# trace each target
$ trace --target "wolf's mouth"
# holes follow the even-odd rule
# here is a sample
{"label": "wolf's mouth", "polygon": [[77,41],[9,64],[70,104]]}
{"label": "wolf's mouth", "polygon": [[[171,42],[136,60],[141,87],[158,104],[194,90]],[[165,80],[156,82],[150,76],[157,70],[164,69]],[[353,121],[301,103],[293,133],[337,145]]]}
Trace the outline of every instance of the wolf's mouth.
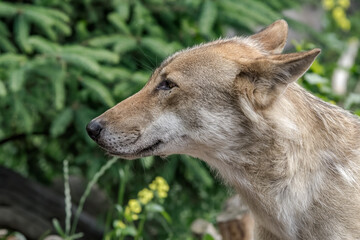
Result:
{"label": "wolf's mouth", "polygon": [[137,152],[137,154],[140,154],[141,156],[141,153],[152,152],[161,144],[164,142],[160,140],[159,140],[157,141],[153,144]]}
{"label": "wolf's mouth", "polygon": [[156,142],[146,147],[133,152],[113,152],[106,149],[104,150],[107,150],[109,154],[121,157],[128,158],[135,158],[148,156],[152,154],[160,145],[164,143],[162,140],[157,140]]}

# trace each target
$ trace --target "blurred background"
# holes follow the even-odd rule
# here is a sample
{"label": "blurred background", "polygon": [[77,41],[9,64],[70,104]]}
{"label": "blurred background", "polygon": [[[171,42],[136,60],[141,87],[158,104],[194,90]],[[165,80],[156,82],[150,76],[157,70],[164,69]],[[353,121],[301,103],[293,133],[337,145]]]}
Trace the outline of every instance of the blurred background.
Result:
{"label": "blurred background", "polygon": [[[222,37],[251,34],[278,19],[286,19],[291,30],[285,52],[303,51],[317,47],[323,50],[310,69],[298,82],[323,100],[342,106],[360,116],[360,58],[358,54],[360,30],[360,0],[348,0],[275,0],[271,1],[251,0],[84,0],[2,0],[0,4],[0,231],[0,239],[40,239],[55,233],[66,239],[193,239],[190,224],[199,217],[214,224],[224,201],[233,194],[215,176],[204,163],[186,156],[170,156],[165,159],[149,157],[134,161],[115,160],[105,154],[86,134],[85,127],[87,123],[110,107],[141,89],[155,68],[168,56],[178,50]],[[95,187],[80,200],[89,182]],[[76,211],[80,211],[85,206],[76,229]],[[215,239],[207,235],[205,239]]]}

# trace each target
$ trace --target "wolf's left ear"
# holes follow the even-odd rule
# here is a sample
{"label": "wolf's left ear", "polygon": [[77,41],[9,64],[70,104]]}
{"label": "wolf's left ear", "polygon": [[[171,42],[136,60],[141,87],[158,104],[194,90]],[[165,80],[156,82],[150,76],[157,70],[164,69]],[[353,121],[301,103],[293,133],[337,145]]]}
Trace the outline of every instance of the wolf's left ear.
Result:
{"label": "wolf's left ear", "polygon": [[297,80],[299,78],[308,70],[314,61],[316,57],[320,54],[321,50],[318,48],[303,52],[285,54],[273,55],[267,57],[269,64],[270,69],[263,69],[264,72],[269,72],[273,77],[276,82],[287,84]]}
{"label": "wolf's left ear", "polygon": [[271,104],[280,95],[281,95],[289,84],[295,81],[303,75],[308,69],[321,51],[320,49],[315,49],[305,52],[292,53],[288,54],[271,55],[261,59],[257,59],[248,65],[248,69],[244,71],[245,76],[248,71],[248,76],[252,76],[254,86],[253,95],[255,104],[260,108],[265,108]]}
{"label": "wolf's left ear", "polygon": [[254,40],[255,40],[261,44],[262,48],[272,54],[277,54],[281,53],[286,43],[287,39],[288,29],[288,25],[286,21],[284,20],[277,20],[277,21],[273,23],[259,32],[249,37]]}

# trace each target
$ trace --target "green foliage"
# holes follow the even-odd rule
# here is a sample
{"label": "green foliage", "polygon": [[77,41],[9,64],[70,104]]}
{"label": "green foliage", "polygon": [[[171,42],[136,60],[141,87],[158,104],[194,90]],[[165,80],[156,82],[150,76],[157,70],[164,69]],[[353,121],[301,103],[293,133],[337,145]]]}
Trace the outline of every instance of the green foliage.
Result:
{"label": "green foliage", "polygon": [[[91,0],[15,0],[0,1],[0,108],[2,112],[0,118],[0,164],[14,169],[26,176],[48,183],[56,176],[61,176],[62,163],[64,159],[69,159],[71,174],[81,174],[90,179],[107,160],[106,156],[87,136],[85,126],[93,118],[115,104],[141,89],[157,65],[170,54],[180,49],[224,36],[231,32],[247,35],[282,17],[281,10],[298,6],[300,1],[275,0],[265,3],[259,0],[187,0],[183,1],[163,0],[111,0],[107,1]],[[128,200],[128,196],[134,195],[144,183],[149,182],[157,175],[164,177],[170,185],[169,199],[163,205],[173,220],[171,227],[159,221],[149,220],[151,224],[144,226],[144,239],[164,239],[172,232],[173,239],[189,239],[189,225],[197,216],[214,221],[215,215],[227,193],[213,177],[205,164],[185,156],[170,156],[164,161],[157,157],[144,158],[139,161],[115,163],[102,178],[101,185],[112,198]],[[302,24],[289,20],[290,25],[300,31],[308,31],[317,45],[327,50],[301,81],[303,85],[325,100],[340,102],[356,112],[360,107],[358,93],[350,94],[348,98],[335,96],[331,93],[329,80],[337,58],[350,34],[333,28],[330,21],[325,21],[327,30],[320,34],[310,30]],[[354,32],[360,34],[359,13],[348,16]],[[360,68],[354,67],[351,71],[351,84],[360,76]],[[119,179],[119,172],[125,174],[128,182],[127,189]],[[312,44],[300,43],[297,50],[312,48]],[[109,213],[110,219],[118,217]]]}
{"label": "green foliage", "polygon": [[63,164],[64,184],[65,206],[65,211],[66,215],[65,222],[65,232],[61,226],[61,225],[57,219],[53,219],[53,226],[57,233],[65,240],[74,240],[83,237],[83,233],[76,233],[76,227],[84,206],[86,200],[90,194],[90,192],[93,187],[104,174],[117,160],[115,157],[101,167],[94,175],[91,179],[86,188],[80,199],[73,221],[71,226],[71,217],[72,213],[71,208],[72,207],[69,180],[69,170],[68,161],[64,160]]}
{"label": "green foliage", "polygon": [[[320,98],[333,104],[337,104],[354,113],[360,116],[360,86],[359,79],[360,75],[359,66],[360,57],[357,57],[353,66],[349,69],[344,69],[349,73],[348,84],[348,92],[341,96],[334,94],[332,90],[331,81],[334,70],[338,67],[336,63],[342,52],[344,52],[349,43],[357,39],[360,29],[357,23],[359,19],[359,15],[355,14],[351,16],[346,16],[346,9],[350,7],[350,2],[346,0],[342,1],[328,0],[322,0],[322,6],[326,12],[324,23],[324,31],[320,34],[312,34],[315,38],[316,44],[305,41],[300,43],[294,42],[295,47],[297,51],[308,50],[317,47],[325,49],[310,68],[308,72],[299,81],[302,85]],[[340,12],[340,14],[334,14],[334,12]]]}
{"label": "green foliage", "polygon": [[[138,197],[135,199],[130,199],[126,207],[122,207],[123,198],[119,198],[116,207],[118,217],[113,222],[114,229],[106,234],[105,239],[109,240],[114,239],[125,239],[126,236],[132,236],[136,240],[142,239],[145,224],[150,220],[160,221],[160,222],[165,224],[164,227],[171,235],[171,233],[168,229],[168,224],[172,222],[171,218],[162,205],[163,204],[169,190],[169,186],[164,178],[157,176],[148,187],[138,192]],[[121,173],[121,182],[126,181],[125,175]],[[124,185],[118,190],[122,191],[125,187]],[[138,225],[134,224],[138,219]],[[161,218],[159,220],[159,214]],[[164,222],[160,220],[166,220]]]}

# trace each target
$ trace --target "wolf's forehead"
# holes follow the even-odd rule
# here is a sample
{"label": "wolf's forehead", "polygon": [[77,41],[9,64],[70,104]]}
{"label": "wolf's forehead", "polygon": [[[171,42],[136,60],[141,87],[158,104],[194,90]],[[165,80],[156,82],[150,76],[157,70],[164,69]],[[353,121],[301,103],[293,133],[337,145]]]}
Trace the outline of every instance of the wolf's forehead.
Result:
{"label": "wolf's forehead", "polygon": [[183,59],[190,60],[194,58],[198,60],[204,60],[198,57],[217,56],[232,60],[242,58],[255,58],[263,56],[269,54],[263,50],[261,45],[255,40],[249,38],[241,37],[232,37],[234,38],[221,39],[211,42],[194,46],[177,52],[165,59],[160,66],[160,70],[165,67],[175,60],[180,58]]}

